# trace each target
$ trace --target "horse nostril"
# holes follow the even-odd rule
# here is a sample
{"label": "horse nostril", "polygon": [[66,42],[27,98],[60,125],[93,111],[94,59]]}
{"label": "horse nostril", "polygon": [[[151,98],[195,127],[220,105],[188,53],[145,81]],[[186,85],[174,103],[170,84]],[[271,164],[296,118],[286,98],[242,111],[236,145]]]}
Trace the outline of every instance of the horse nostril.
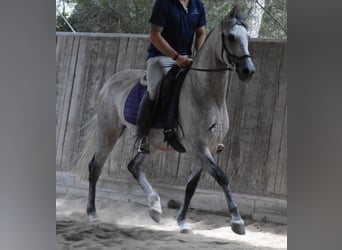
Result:
{"label": "horse nostril", "polygon": [[252,72],[249,70],[250,69],[246,67],[245,69],[244,67],[242,71],[243,75],[249,75],[254,73],[252,70]]}

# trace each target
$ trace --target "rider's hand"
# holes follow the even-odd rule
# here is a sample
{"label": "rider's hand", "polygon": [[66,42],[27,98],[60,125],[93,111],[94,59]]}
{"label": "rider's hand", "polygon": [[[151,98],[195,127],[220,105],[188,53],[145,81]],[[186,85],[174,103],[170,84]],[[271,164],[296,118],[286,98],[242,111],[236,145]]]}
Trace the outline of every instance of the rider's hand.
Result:
{"label": "rider's hand", "polygon": [[177,59],[176,58],[176,63],[179,67],[184,68],[190,66],[193,60],[192,59],[187,57],[188,56],[179,55]]}

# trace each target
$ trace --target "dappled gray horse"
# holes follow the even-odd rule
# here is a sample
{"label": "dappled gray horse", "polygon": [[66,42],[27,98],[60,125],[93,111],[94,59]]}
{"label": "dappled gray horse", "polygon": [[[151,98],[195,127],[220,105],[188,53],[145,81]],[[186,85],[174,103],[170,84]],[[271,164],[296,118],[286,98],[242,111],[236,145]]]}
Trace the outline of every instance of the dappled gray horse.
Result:
{"label": "dappled gray horse", "polygon": [[[250,80],[255,70],[248,48],[248,38],[245,20],[249,12],[240,13],[235,6],[230,13],[209,33],[205,42],[195,58],[183,82],[179,99],[179,123],[182,127],[184,134],[182,142],[192,160],[192,167],[186,188],[184,202],[177,215],[177,220],[181,232],[187,233],[192,231],[186,220],[186,213],[203,169],[213,177],[222,188],[226,198],[229,211],[232,217],[231,222],[231,229],[238,234],[245,234],[244,222],[240,215],[236,205],[233,201],[228,179],[226,175],[213,159],[217,146],[227,134],[229,127],[229,121],[226,100],[229,71],[233,67],[241,81]],[[98,219],[96,212],[95,202],[96,184],[106,160],[114,145],[125,129],[130,130],[134,134],[135,126],[124,120],[124,107],[125,101],[130,91],[136,82],[143,77],[146,72],[141,70],[125,70],[114,75],[106,81],[99,95],[96,110],[96,141],[95,151],[89,164],[89,191],[87,209],[88,216],[93,221]],[[162,213],[159,196],[147,180],[144,173],[140,168],[141,164],[148,155],[138,153],[128,165],[128,169],[141,186],[147,197],[151,217],[158,223]],[[151,153],[163,150],[173,150],[164,143],[162,129],[152,129],[150,133]]]}

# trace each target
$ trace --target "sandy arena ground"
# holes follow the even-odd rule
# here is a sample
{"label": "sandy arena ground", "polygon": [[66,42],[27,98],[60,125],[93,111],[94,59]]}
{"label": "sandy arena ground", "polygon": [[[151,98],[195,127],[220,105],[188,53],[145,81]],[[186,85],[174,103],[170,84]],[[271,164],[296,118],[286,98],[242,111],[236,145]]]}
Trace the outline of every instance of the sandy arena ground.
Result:
{"label": "sandy arena ground", "polygon": [[150,250],[155,249],[204,249],[208,250],[215,249],[287,249],[287,226],[256,222],[245,220],[246,224],[246,235],[237,235],[230,230],[229,223],[230,218],[226,216],[190,209],[187,216],[188,220],[193,230],[193,234],[179,234],[178,227],[175,218],[177,210],[163,207],[163,214],[161,222],[157,224],[149,217],[148,208],[139,204],[119,201],[105,200],[97,200],[97,210],[102,222],[90,223],[85,212],[86,202],[86,198],[76,198],[65,196],[57,195],[56,200],[56,229],[57,249],[82,249],[91,250],[114,249],[125,249],[129,250],[142,249]]}

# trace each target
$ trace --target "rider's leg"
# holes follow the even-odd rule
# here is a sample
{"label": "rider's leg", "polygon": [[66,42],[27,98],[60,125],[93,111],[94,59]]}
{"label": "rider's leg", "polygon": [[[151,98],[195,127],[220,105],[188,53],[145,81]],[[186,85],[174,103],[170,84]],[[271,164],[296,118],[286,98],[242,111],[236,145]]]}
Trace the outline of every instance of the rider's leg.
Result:
{"label": "rider's leg", "polygon": [[152,110],[154,101],[150,100],[148,91],[147,90],[140,103],[138,113],[137,119],[136,136],[137,136],[139,141],[138,146],[138,152],[141,153],[147,154],[150,152],[149,147],[149,141],[148,137],[150,126],[150,125],[152,118]]}
{"label": "rider's leg", "polygon": [[158,57],[154,57],[147,60],[147,90],[149,91],[149,95],[151,100],[155,100],[155,99],[157,92],[157,88],[158,84],[171,68],[175,63],[175,61],[171,58],[164,56],[156,56]]}
{"label": "rider's leg", "polygon": [[159,57],[155,57],[148,59],[147,64],[147,91],[142,100],[139,106],[137,121],[137,125],[136,134],[138,138],[138,152],[147,154],[150,152],[150,148],[148,135],[152,119],[152,113],[153,103],[155,99],[156,95],[157,87],[158,83],[162,80],[163,76],[165,75],[175,62],[175,61],[167,57],[161,56]]}

